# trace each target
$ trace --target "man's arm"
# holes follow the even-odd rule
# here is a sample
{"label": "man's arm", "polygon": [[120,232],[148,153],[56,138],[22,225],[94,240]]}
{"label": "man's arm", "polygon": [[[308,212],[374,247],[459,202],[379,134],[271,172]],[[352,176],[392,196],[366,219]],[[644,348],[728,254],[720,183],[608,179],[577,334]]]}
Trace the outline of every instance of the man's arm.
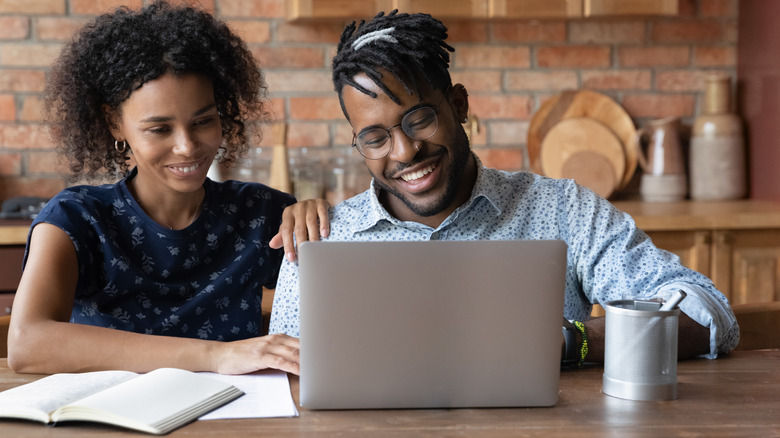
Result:
{"label": "man's arm", "polygon": [[[681,312],[679,317],[678,328],[678,360],[690,359],[702,355],[709,353],[710,332],[708,328],[701,325],[683,313]],[[596,362],[600,363],[604,361],[605,337],[605,317],[600,317],[584,322],[588,339],[588,352],[584,362]],[[577,332],[577,341],[580,345],[582,341],[581,335]]]}

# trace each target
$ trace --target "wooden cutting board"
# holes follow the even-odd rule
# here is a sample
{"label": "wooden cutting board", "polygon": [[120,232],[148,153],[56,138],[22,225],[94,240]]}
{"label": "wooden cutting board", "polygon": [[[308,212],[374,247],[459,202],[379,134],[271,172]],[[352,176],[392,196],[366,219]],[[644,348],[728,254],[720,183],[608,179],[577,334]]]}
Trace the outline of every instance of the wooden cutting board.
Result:
{"label": "wooden cutting board", "polygon": [[585,117],[563,119],[548,131],[542,142],[539,160],[543,174],[555,178],[571,178],[607,198],[618,188],[625,171],[625,155],[622,143],[611,130],[602,123],[594,119]]}
{"label": "wooden cutting board", "polygon": [[528,153],[531,167],[535,172],[544,174],[541,165],[540,156],[543,140],[552,127],[562,120],[580,117],[586,117],[594,119],[600,122],[612,131],[620,141],[624,158],[624,172],[618,179],[618,189],[625,187],[630,181],[634,174],[637,164],[637,152],[634,146],[634,138],[636,130],[632,120],[625,110],[609,96],[590,90],[572,90],[562,92],[541,104],[539,109],[532,118],[529,127],[527,142]]}

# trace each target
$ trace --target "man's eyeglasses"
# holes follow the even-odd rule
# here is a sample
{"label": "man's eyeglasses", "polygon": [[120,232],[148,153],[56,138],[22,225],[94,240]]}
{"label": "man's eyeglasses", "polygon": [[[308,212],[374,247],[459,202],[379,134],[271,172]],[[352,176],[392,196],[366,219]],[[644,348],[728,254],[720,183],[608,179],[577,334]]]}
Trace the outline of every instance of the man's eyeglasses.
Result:
{"label": "man's eyeglasses", "polygon": [[409,137],[415,140],[424,140],[430,138],[438,131],[438,117],[439,109],[449,90],[447,89],[436,107],[425,106],[412,110],[404,115],[401,122],[388,128],[377,127],[363,131],[353,138],[353,145],[366,159],[380,159],[388,155],[392,148],[393,142],[390,130],[400,126],[403,132]]}

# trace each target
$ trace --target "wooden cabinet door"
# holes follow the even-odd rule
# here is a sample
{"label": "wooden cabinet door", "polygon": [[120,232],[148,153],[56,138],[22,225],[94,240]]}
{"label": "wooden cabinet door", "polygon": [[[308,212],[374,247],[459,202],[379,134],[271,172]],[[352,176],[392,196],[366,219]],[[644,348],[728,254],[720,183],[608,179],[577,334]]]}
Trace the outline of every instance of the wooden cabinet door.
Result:
{"label": "wooden cabinet door", "polygon": [[394,6],[399,12],[416,13],[420,12],[429,14],[438,19],[455,18],[488,18],[488,1],[484,0],[393,0]]}
{"label": "wooden cabinet door", "polygon": [[676,15],[678,12],[678,0],[584,0],[584,6],[583,15],[586,17],[592,17],[618,15]]}
{"label": "wooden cabinet door", "polygon": [[582,17],[583,11],[583,5],[582,0],[491,0],[489,14],[491,18],[555,18]]}
{"label": "wooden cabinet door", "polygon": [[755,303],[775,301],[780,301],[780,230],[772,229],[760,230],[718,231],[714,232],[713,247],[713,279],[718,287],[729,299],[732,304]]}
{"label": "wooden cabinet door", "polygon": [[311,19],[369,19],[375,16],[378,11],[385,11],[389,12],[393,7],[393,0],[362,0],[358,1],[350,0],[286,0],[286,17],[288,21]]}
{"label": "wooden cabinet door", "polygon": [[711,244],[712,236],[711,231],[703,230],[696,230],[692,231],[661,231],[647,232],[653,242],[657,247],[671,252],[679,256],[682,264],[687,267],[703,274],[707,276],[711,276]]}

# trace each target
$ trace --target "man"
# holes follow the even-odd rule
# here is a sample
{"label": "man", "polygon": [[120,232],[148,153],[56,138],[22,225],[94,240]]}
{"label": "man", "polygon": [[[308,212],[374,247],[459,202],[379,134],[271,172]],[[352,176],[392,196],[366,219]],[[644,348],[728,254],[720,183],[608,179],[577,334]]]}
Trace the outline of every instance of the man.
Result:
{"label": "man", "polygon": [[[449,72],[449,53],[455,50],[446,43],[446,26],[426,14],[398,14],[394,11],[356,26],[353,22],[342,35],[333,64],[333,79],[344,113],[353,128],[355,147],[360,151],[373,178],[370,189],[332,208],[329,240],[437,240],[562,239],[569,245],[564,316],[578,326],[577,347],[587,337],[587,349],[568,348],[583,355],[574,362],[603,361],[604,318],[589,319],[593,304],[618,299],[668,298],[679,289],[687,293],[679,323],[679,358],[701,355],[712,358],[737,346],[739,329],[726,298],[702,275],[681,266],[676,256],[656,248],[630,217],[590,191],[569,180],[556,180],[524,172],[509,173],[483,167],[478,158],[472,153],[463,127],[468,115],[468,96],[464,85],[452,84]],[[277,284],[270,329],[298,337],[298,266],[285,260]]]}

